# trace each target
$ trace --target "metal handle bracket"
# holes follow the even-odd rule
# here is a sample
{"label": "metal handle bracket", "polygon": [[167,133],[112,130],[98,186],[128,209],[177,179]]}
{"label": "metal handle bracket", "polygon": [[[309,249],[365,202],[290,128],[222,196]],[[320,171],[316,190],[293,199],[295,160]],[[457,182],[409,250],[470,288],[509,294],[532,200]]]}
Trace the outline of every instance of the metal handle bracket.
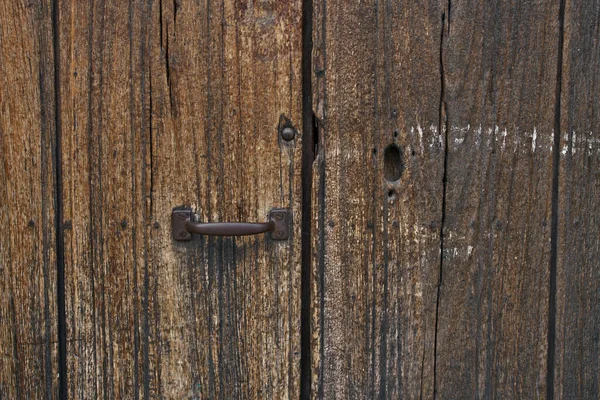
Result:
{"label": "metal handle bracket", "polygon": [[191,209],[186,209],[180,208],[172,210],[172,232],[174,240],[181,241],[189,241],[192,237],[192,233],[215,236],[240,236],[251,235],[270,232],[272,240],[285,240],[289,239],[290,213],[288,209],[272,209],[269,213],[269,218],[267,222],[263,223],[230,222],[214,223],[199,223],[194,221],[194,215]]}

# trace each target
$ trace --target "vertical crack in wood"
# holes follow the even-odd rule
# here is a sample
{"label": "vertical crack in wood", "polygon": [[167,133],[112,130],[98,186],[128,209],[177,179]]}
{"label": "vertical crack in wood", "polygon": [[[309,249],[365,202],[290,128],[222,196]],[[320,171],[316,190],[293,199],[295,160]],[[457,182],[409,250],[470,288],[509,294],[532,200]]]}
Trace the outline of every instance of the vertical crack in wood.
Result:
{"label": "vertical crack in wood", "polygon": [[312,237],[311,233],[312,217],[312,194],[313,166],[316,150],[316,137],[317,133],[316,120],[313,110],[312,97],[312,52],[313,42],[312,38],[313,10],[313,0],[303,0],[302,7],[302,106],[303,133],[301,175],[302,196],[301,237],[301,310],[300,343],[301,352],[300,363],[300,399],[311,399],[311,354],[312,350],[311,345],[311,249]]}
{"label": "vertical crack in wood", "polygon": [[450,19],[451,1],[449,0],[445,9],[442,13],[441,19],[442,19],[440,38],[439,60],[440,84],[439,122],[438,130],[439,134],[444,136],[444,159],[443,182],[442,205],[442,211],[440,231],[440,257],[436,304],[434,343],[433,378],[433,393],[434,399],[437,395],[437,359],[439,310],[442,280],[444,253],[444,233],[446,217],[447,172],[448,160],[448,149],[447,106],[445,96],[445,87],[444,54],[443,50],[446,37],[446,31],[449,36],[450,30]]}
{"label": "vertical crack in wood", "polygon": [[[173,118],[173,96],[172,92],[171,69],[170,63],[169,40],[169,27],[168,23],[164,23],[163,8],[163,4],[162,0],[160,0],[159,5],[159,32],[161,52],[161,56],[164,57],[165,65],[166,78],[168,90],[170,109],[170,114]],[[174,22],[177,10],[177,6],[175,2],[173,4]]]}
{"label": "vertical crack in wood", "polygon": [[[152,135],[152,96],[151,67],[148,49],[150,45],[148,22],[150,18],[152,4],[147,4],[141,15],[140,31],[141,30],[139,71],[140,75],[140,97],[142,109],[141,118],[141,154],[143,160],[147,160],[147,137]],[[143,281],[141,293],[142,337],[141,344],[143,376],[143,398],[148,399],[151,393],[150,388],[151,375],[150,366],[150,308],[149,304],[150,298],[150,279],[148,249],[149,240],[147,230],[143,229],[141,234],[143,246]],[[148,190],[148,180],[152,181],[152,177],[147,176],[148,165],[144,162],[141,169],[142,192],[144,197],[144,202],[152,189]],[[148,209],[152,210],[152,203],[148,206],[146,202],[142,207],[141,216],[144,226],[148,220]],[[148,79],[148,90],[146,90],[146,79]],[[159,338],[154,338],[158,342]]]}
{"label": "vertical crack in wood", "polygon": [[67,368],[66,357],[66,320],[65,297],[64,234],[62,225],[63,215],[63,187],[62,164],[62,138],[60,86],[60,44],[59,21],[58,0],[53,0],[51,7],[53,59],[54,67],[54,102],[55,134],[54,153],[55,175],[55,218],[54,222],[56,243],[55,242],[57,277],[57,319],[58,349],[59,399],[68,399],[68,394]]}
{"label": "vertical crack in wood", "polygon": [[555,357],[556,327],[556,302],[557,280],[558,236],[559,192],[560,143],[561,131],[561,94],[563,61],[565,6],[565,0],[561,0],[559,10],[559,30],[555,98],[552,163],[552,198],[551,221],[551,247],[549,275],[548,323],[547,340],[547,351],[546,398],[554,398]]}
{"label": "vertical crack in wood", "polygon": [[[133,307],[133,359],[134,363],[133,380],[134,393],[137,395],[140,390],[140,345],[141,341],[140,334],[140,311],[138,299],[139,299],[138,264],[138,258],[133,256],[132,274],[133,272],[133,292],[135,301]],[[133,63],[134,57],[134,51],[133,18],[134,12],[131,0],[128,5],[128,24],[129,46],[129,104],[130,112],[135,111],[136,102],[133,85],[134,79],[134,67]],[[136,151],[135,146],[131,146],[131,186],[133,194],[137,193],[137,185],[136,178],[137,174]],[[139,222],[138,217],[138,213],[132,212],[133,222],[132,236],[131,238],[133,254],[138,254],[137,235],[137,229]],[[129,119],[130,129],[130,142],[135,144],[136,132],[134,118]],[[131,210],[135,210],[137,203],[137,196],[133,195],[131,199]]]}

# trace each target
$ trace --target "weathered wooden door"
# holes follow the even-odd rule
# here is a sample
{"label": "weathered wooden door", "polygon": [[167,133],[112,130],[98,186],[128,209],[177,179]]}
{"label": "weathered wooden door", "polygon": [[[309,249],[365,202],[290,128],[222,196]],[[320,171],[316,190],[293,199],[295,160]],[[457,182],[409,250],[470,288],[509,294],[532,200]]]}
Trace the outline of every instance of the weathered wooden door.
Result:
{"label": "weathered wooden door", "polygon": [[[598,398],[600,377],[600,93],[600,2],[579,0],[536,1],[522,0],[409,1],[391,0],[128,0],[1,0],[0,17],[0,398],[252,398]],[[289,239],[278,240],[269,234],[239,237],[195,236],[185,243],[172,239],[171,212],[182,205],[192,209],[201,222],[266,222],[271,208],[290,211]]]}
{"label": "weathered wooden door", "polygon": [[576,0],[548,1],[406,1],[366,0],[358,2],[314,0],[313,106],[319,122],[319,146],[314,168],[313,239],[313,393],[320,398],[598,398],[600,377],[600,260],[600,90],[600,2]]}
{"label": "weathered wooden door", "polygon": [[[0,257],[3,275],[0,398],[39,398],[56,393],[59,377],[57,346],[55,234],[59,234],[60,273],[65,285],[58,295],[65,301],[65,360],[69,398],[295,398],[299,391],[300,325],[300,174],[302,138],[301,109],[301,1],[171,1],[83,1],[2,2],[1,16],[2,202],[1,225],[7,228],[0,242]],[[271,207],[291,210],[294,225],[288,240],[274,241],[267,235],[238,238],[195,237],[189,242],[174,242],[171,237],[171,209],[184,205],[192,208],[203,222],[265,222]],[[280,129],[291,126],[298,132],[291,142],[280,139]]]}

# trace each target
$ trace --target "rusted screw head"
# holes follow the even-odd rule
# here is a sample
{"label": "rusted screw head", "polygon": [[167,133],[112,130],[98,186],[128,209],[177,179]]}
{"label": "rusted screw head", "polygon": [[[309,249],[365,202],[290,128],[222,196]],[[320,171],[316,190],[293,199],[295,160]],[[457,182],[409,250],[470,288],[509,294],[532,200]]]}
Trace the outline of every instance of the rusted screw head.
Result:
{"label": "rusted screw head", "polygon": [[294,140],[295,136],[295,130],[291,127],[286,127],[282,130],[281,135],[282,139],[286,141],[289,141]]}

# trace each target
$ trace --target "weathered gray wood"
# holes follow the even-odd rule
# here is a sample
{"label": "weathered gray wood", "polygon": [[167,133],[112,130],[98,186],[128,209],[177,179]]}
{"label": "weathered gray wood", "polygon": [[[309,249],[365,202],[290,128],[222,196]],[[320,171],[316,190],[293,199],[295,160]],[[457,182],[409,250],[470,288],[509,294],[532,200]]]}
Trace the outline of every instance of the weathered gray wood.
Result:
{"label": "weathered gray wood", "polygon": [[563,54],[560,163],[559,180],[559,212],[557,282],[556,356],[555,363],[555,398],[599,398],[600,354],[599,348],[600,328],[600,130],[600,2],[568,1],[566,5],[564,34],[565,38]]}
{"label": "weathered gray wood", "polygon": [[[442,11],[436,2],[417,3],[373,0],[356,2],[331,1],[315,2],[314,35],[314,107],[319,127],[319,145],[314,174],[313,211],[314,216],[313,267],[313,398],[429,398],[433,397],[435,312],[439,266],[444,148],[439,133],[439,108],[441,91],[439,55]],[[396,154],[388,146],[399,148]]]}
{"label": "weathered gray wood", "polygon": [[[278,141],[278,128],[283,115],[301,131],[300,52],[301,1],[206,1],[132,1],[60,2],[61,88],[64,148],[65,209],[67,252],[67,291],[69,392],[73,398],[132,398],[136,397],[195,398],[297,398],[299,389],[300,257],[300,186],[301,134],[291,144]],[[264,236],[231,239],[196,237],[188,244],[171,241],[170,210],[181,205],[193,206],[202,221],[264,221],[271,206],[290,208],[296,221],[291,240],[279,244]]]}
{"label": "weathered gray wood", "polygon": [[474,0],[448,3],[445,13],[442,50],[444,83],[443,112],[447,142],[447,177],[442,275],[439,304],[436,369],[436,388],[441,398],[540,398],[546,395],[547,343],[551,226],[553,130],[556,99],[557,58],[559,49],[559,2],[515,1],[482,2]]}
{"label": "weathered gray wood", "polygon": [[4,1],[0,3],[0,399],[41,399],[55,396],[58,389],[56,305],[56,275],[54,213],[55,209],[54,158],[55,131],[54,96],[54,71],[52,35],[51,1],[30,2]]}

